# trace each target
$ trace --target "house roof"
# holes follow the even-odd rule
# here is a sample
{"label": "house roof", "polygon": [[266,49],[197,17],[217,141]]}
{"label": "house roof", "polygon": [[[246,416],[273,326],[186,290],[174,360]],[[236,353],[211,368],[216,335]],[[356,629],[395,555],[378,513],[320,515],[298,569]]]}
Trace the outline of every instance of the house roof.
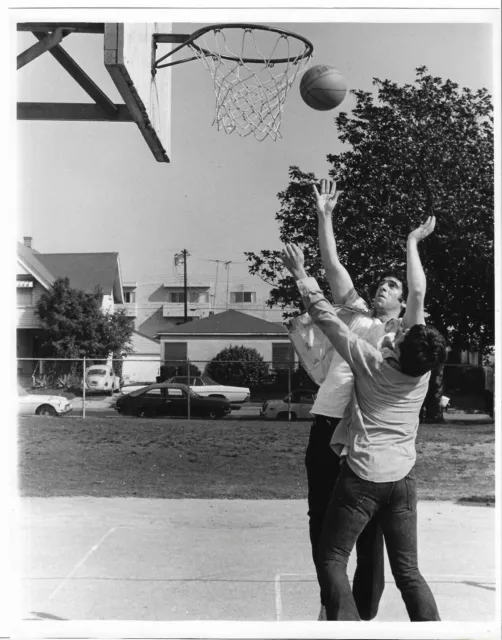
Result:
{"label": "house roof", "polygon": [[286,328],[279,324],[270,322],[242,312],[234,310],[228,310],[221,313],[212,315],[196,321],[183,324],[157,333],[158,336],[180,335],[178,334],[195,335],[236,334],[236,335],[253,334],[287,334]]}
{"label": "house roof", "polygon": [[33,251],[18,241],[17,254],[18,258],[25,269],[30,273],[47,289],[51,287],[55,279],[54,275],[52,274],[40,260],[40,253],[35,255]]}
{"label": "house roof", "polygon": [[107,296],[114,291],[114,297],[117,302],[123,302],[118,257],[118,252],[108,253],[78,253],[38,254],[37,258],[54,277],[68,277],[71,287],[93,293],[98,285]]}

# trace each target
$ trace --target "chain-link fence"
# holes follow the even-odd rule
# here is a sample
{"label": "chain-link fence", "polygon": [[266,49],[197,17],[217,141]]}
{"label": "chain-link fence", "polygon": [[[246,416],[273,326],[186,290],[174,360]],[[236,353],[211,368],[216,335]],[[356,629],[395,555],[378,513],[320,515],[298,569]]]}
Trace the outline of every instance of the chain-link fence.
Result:
{"label": "chain-link fence", "polygon": [[[122,360],[56,359],[18,358],[18,381],[19,411],[21,415],[63,415],[68,414],[85,417],[89,415],[170,415],[189,418],[234,416],[259,417],[264,419],[291,420],[310,419],[310,412],[318,387],[298,363],[290,361],[220,361],[190,360],[164,361],[155,357],[145,358],[131,356]],[[461,409],[484,410],[493,414],[493,368],[490,375],[483,366],[447,364],[445,368],[443,380],[445,396],[449,396],[450,406]],[[145,388],[163,382],[173,383],[173,388]]]}

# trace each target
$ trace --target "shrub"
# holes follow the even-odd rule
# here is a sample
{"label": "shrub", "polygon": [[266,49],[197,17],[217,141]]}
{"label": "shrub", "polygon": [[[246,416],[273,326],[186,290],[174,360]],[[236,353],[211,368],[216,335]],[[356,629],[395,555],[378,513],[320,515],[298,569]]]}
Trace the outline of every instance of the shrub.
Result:
{"label": "shrub", "polygon": [[206,374],[221,384],[253,387],[259,384],[260,379],[268,374],[268,366],[256,349],[243,346],[231,346],[224,349],[215,356],[206,366]]}

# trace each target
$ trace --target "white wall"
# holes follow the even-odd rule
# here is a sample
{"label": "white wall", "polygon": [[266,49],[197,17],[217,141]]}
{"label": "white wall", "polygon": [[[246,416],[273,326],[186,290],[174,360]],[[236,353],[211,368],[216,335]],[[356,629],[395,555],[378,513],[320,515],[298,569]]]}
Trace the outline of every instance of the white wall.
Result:
{"label": "white wall", "polygon": [[106,313],[113,313],[114,311],[114,305],[113,296],[111,295],[103,295],[101,309]]}
{"label": "white wall", "polygon": [[137,382],[156,382],[156,378],[160,372],[160,357],[157,355],[147,355],[135,354],[124,357],[122,373],[124,384],[127,384]]}

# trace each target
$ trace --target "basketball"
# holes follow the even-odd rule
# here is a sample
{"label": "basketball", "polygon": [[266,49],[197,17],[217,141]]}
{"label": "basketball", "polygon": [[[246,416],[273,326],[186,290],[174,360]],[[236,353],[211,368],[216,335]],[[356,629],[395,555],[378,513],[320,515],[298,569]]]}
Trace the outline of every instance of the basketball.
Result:
{"label": "basketball", "polygon": [[312,108],[316,110],[323,111],[330,110],[340,105],[344,99],[347,91],[347,85],[345,79],[337,69],[330,65],[315,65],[303,74],[300,84],[300,93],[305,103]]}

